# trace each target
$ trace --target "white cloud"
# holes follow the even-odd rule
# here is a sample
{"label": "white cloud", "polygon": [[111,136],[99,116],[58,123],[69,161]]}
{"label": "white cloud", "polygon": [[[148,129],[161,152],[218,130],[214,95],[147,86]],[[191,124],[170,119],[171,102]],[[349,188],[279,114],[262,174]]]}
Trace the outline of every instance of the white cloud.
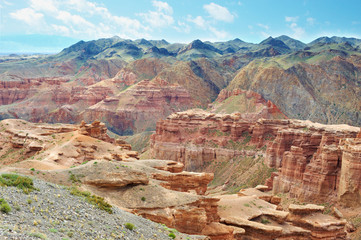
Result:
{"label": "white cloud", "polygon": [[59,11],[57,17],[56,15],[56,19],[60,20],[66,24],[77,25],[85,28],[88,27],[95,27],[94,24],[91,23],[79,15],[74,15],[66,11]]}
{"label": "white cloud", "polygon": [[162,12],[163,11],[167,14],[173,14],[173,10],[171,6],[166,2],[158,1],[153,1],[152,5],[156,8],[158,12]]}
{"label": "white cloud", "polygon": [[259,23],[256,25],[267,30],[269,30],[269,26],[264,24]]}
{"label": "white cloud", "polygon": [[289,27],[290,27],[293,32],[294,33],[290,36],[296,39],[301,39],[305,33],[305,30],[301,27],[300,27],[295,23],[291,23]]}
{"label": "white cloud", "polygon": [[234,16],[230,13],[228,9],[224,7],[219,5],[212,2],[212,3],[204,5],[203,7],[213,19],[226,22],[233,22],[234,18]]}
{"label": "white cloud", "polygon": [[109,14],[108,9],[99,6],[92,2],[91,2],[84,0],[68,0],[63,3],[66,4],[71,9],[75,10],[79,12],[84,12],[88,13],[92,15],[97,14]]}
{"label": "white cloud", "polygon": [[205,20],[204,20],[202,16],[198,16],[193,19],[190,15],[188,15],[187,20],[188,21],[193,23],[197,26],[201,28],[206,28],[206,24],[207,25]]}
{"label": "white cloud", "polygon": [[31,8],[24,8],[11,13],[10,12],[10,16],[15,19],[22,21],[28,24],[29,25],[35,25],[40,24],[40,23],[42,20],[44,15],[35,11]]}
{"label": "white cloud", "polygon": [[[33,27],[28,30],[29,33],[34,33],[53,34],[54,32],[60,35],[76,37],[86,39],[91,39],[103,37],[110,37],[116,35],[125,38],[131,38],[148,37],[149,28],[144,26],[136,19],[111,14],[108,9],[94,2],[83,0],[66,0],[62,1],[56,0],[29,0],[28,7],[11,13],[10,16],[15,19],[25,22]],[[173,11],[167,3],[154,0],[153,5],[157,10],[161,10],[164,15]],[[155,21],[159,20],[173,22],[173,17],[169,18],[166,16],[160,15]]]}
{"label": "white cloud", "polygon": [[153,5],[156,9],[156,11],[149,11],[146,13],[139,13],[138,15],[140,16],[153,27],[157,27],[159,28],[168,26],[173,24],[174,20],[172,14],[173,14],[173,10],[169,5],[168,3],[159,1],[153,1]]}
{"label": "white cloud", "polygon": [[285,19],[286,22],[297,22],[299,17],[298,16],[294,17],[292,17],[286,16]]}
{"label": "white cloud", "polygon": [[310,17],[306,19],[307,21],[310,25],[314,25],[316,20],[317,19],[315,19],[311,17]]}
{"label": "white cloud", "polygon": [[178,21],[178,26],[174,26],[174,29],[179,32],[190,33],[191,27],[187,24],[184,22]]}
{"label": "white cloud", "polygon": [[65,26],[61,25],[52,24],[51,26],[54,30],[57,33],[62,35],[69,36],[70,32],[69,28]]}
{"label": "white cloud", "polygon": [[209,30],[216,36],[217,40],[223,40],[227,38],[228,37],[228,33],[227,32],[222,30],[218,30],[215,28],[211,26],[210,25]]}
{"label": "white cloud", "polygon": [[31,0],[30,7],[35,10],[37,11],[41,11],[50,14],[59,12],[55,2],[52,0]]}

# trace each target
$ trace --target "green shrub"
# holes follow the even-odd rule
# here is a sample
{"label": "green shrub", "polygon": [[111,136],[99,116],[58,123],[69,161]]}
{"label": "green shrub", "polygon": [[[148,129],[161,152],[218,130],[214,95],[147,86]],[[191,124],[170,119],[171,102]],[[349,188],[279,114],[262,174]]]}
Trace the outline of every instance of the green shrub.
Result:
{"label": "green shrub", "polygon": [[142,201],[146,201],[146,199],[144,196],[142,197],[141,198]]}
{"label": "green shrub", "polygon": [[134,230],[135,228],[134,224],[130,223],[126,223],[125,225],[125,229],[126,228],[130,230]]}
{"label": "green shrub", "polygon": [[7,214],[8,213],[11,211],[11,208],[9,204],[2,198],[0,200],[0,211]]}
{"label": "green shrub", "polygon": [[86,201],[102,210],[103,210],[111,214],[113,213],[112,206],[104,200],[104,198],[95,195],[91,195],[91,193],[87,191],[81,191],[75,187],[71,187],[70,190],[70,194],[77,196],[83,197],[87,200]]}
{"label": "green shrub", "polygon": [[171,234],[170,232],[168,236],[173,239],[177,238],[176,237],[176,236],[172,231]]}
{"label": "green shrub", "polygon": [[69,180],[73,182],[71,183],[81,183],[81,181],[78,176],[77,176],[74,174],[70,172]]}
{"label": "green shrub", "polygon": [[32,191],[34,190],[38,190],[38,189],[34,187],[32,179],[28,177],[20,176],[16,174],[2,174],[0,177],[0,186],[14,186],[18,188],[23,190],[23,192],[27,194]]}

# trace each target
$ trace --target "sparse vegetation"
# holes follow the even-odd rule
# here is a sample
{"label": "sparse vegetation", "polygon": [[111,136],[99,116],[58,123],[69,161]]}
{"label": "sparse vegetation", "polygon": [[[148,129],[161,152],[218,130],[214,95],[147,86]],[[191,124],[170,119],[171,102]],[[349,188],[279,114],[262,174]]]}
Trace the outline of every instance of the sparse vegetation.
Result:
{"label": "sparse vegetation", "polygon": [[146,201],[146,199],[144,196],[142,197],[141,198],[142,201]]}
{"label": "sparse vegetation", "polygon": [[70,171],[69,170],[70,175],[69,176],[69,180],[73,183],[81,183],[81,180],[78,178],[80,177],[74,174]]}
{"label": "sparse vegetation", "polygon": [[74,186],[70,188],[70,194],[77,196],[83,197],[87,200],[86,201],[102,210],[103,210],[109,213],[109,214],[113,213],[112,206],[104,200],[104,198],[94,195],[93,195],[89,192],[85,191],[81,191],[75,187]]}
{"label": "sparse vegetation", "polygon": [[172,231],[171,234],[170,232],[168,236],[173,239],[177,238],[176,237],[176,236]]}
{"label": "sparse vegetation", "polygon": [[27,194],[32,191],[34,190],[38,190],[38,189],[34,187],[32,179],[28,177],[20,176],[16,174],[2,174],[0,177],[0,186],[13,186],[23,190],[23,192]]}
{"label": "sparse vegetation", "polygon": [[125,225],[125,229],[126,228],[129,230],[134,230],[135,228],[134,224],[130,223],[126,223]]}
{"label": "sparse vegetation", "polygon": [[8,213],[12,210],[9,204],[2,198],[0,200],[0,211],[7,214]]}

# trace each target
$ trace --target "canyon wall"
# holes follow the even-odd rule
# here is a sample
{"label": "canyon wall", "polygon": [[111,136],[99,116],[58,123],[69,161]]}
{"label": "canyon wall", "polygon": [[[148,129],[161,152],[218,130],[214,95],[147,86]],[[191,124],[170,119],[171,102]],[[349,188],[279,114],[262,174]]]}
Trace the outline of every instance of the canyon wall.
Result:
{"label": "canyon wall", "polygon": [[305,201],[320,202],[338,200],[345,205],[360,205],[361,182],[360,177],[361,173],[360,138],[356,138],[361,128],[344,125],[325,125],[302,120],[280,119],[261,119],[257,121],[248,121],[240,117],[240,114],[219,114],[209,113],[199,110],[191,110],[184,112],[171,114],[168,118],[157,123],[157,131],[151,138],[151,156],[160,159],[169,159],[182,162],[187,169],[200,171],[213,161],[233,161],[236,156],[243,157],[265,155],[264,161],[269,167],[278,169],[278,173],[273,174],[273,193],[288,192],[293,196]]}

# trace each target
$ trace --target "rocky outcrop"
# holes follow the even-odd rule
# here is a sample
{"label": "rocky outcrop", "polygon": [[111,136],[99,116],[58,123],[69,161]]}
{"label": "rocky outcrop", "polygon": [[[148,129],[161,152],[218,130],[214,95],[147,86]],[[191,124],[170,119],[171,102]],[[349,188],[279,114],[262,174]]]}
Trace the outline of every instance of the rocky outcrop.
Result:
{"label": "rocky outcrop", "polygon": [[355,139],[349,138],[341,140],[339,147],[342,152],[342,164],[340,172],[340,182],[338,186],[338,200],[343,203],[347,206],[359,206],[361,203],[361,136]]}
{"label": "rocky outcrop", "polygon": [[[244,189],[237,195],[227,195],[221,196],[219,214],[221,218],[221,222],[236,229],[243,229],[243,232],[234,235],[235,239],[264,239],[266,240],[281,239],[306,240],[311,239],[346,239],[345,224],[346,226],[346,220],[323,214],[324,207],[310,204],[306,205],[296,205],[292,204],[288,206],[289,211],[284,211],[278,210],[277,203],[271,203],[264,198],[265,194],[255,189]],[[272,198],[272,195],[266,195]]]}
{"label": "rocky outcrop", "polygon": [[[290,192],[290,195],[304,201],[311,199],[315,202],[334,201],[338,200],[339,188],[340,185],[347,184],[348,180],[341,178],[342,173],[341,168],[344,167],[348,171],[352,171],[350,167],[347,163],[347,159],[343,158],[343,151],[339,144],[340,140],[357,136],[358,128],[345,125],[329,125],[315,124],[310,122],[294,121],[287,129],[279,130],[276,138],[272,145],[267,149],[266,156],[266,161],[270,166],[280,168],[279,174],[273,180],[273,188],[274,192]],[[357,202],[359,200],[353,199]]]}
{"label": "rocky outcrop", "polygon": [[247,156],[256,156],[264,153],[265,145],[267,145],[264,162],[271,168],[279,169],[279,172],[272,175],[267,184],[275,193],[284,192],[289,192],[291,196],[305,201],[311,199],[315,202],[336,201],[349,205],[355,204],[360,206],[360,172],[359,163],[360,159],[359,146],[359,138],[355,140],[360,128],[346,125],[326,125],[299,120],[281,119],[261,119],[255,122],[245,120],[238,114],[221,114],[209,113],[199,110],[190,110],[185,112],[172,114],[168,118],[157,123],[157,130],[151,139],[151,153],[153,157],[160,159],[169,159],[181,162],[185,165],[186,169],[200,171],[206,169],[212,172],[207,166],[213,162],[232,162],[237,156],[246,159]]}
{"label": "rocky outcrop", "polygon": [[83,121],[82,121],[79,127],[80,134],[92,137],[98,139],[108,142],[114,142],[114,139],[111,139],[107,134],[107,128],[104,123],[103,123],[99,121],[94,121],[94,122],[90,124],[87,124]]}
{"label": "rocky outcrop", "polygon": [[275,120],[264,119],[254,122],[250,121],[239,113],[227,114],[218,114],[206,112],[198,109],[170,115],[166,120],[162,120],[157,123],[156,134],[153,135],[151,141],[151,153],[154,158],[161,159],[169,159],[181,162],[185,165],[186,169],[193,170],[199,170],[207,164],[214,161],[228,161],[236,157],[243,156],[254,156],[257,151],[257,147],[260,148],[272,140],[281,126],[286,127],[290,120],[274,119]]}

